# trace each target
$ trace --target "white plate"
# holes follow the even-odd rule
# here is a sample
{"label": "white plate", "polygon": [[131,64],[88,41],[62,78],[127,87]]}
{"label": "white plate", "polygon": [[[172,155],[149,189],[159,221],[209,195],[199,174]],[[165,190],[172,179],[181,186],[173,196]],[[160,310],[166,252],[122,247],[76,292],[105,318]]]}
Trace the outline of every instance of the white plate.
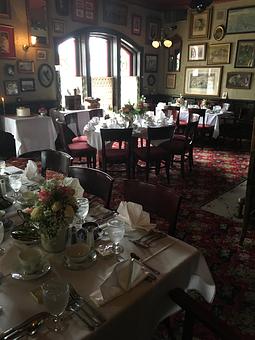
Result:
{"label": "white plate", "polygon": [[13,279],[22,280],[32,280],[37,279],[43,276],[48,273],[51,268],[51,266],[49,262],[47,261],[45,261],[42,265],[41,269],[36,272],[30,274],[26,273],[23,271],[22,270],[11,273],[11,275]]}

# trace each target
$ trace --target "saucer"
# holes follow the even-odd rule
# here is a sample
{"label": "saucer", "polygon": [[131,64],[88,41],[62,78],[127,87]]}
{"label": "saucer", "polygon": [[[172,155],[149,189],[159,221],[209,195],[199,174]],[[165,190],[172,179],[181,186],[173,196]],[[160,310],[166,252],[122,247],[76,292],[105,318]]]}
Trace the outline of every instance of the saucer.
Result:
{"label": "saucer", "polygon": [[41,268],[37,270],[38,271],[32,273],[28,273],[24,272],[21,268],[15,272],[10,274],[13,279],[22,280],[32,280],[37,279],[45,275],[50,271],[51,267],[50,263],[47,261],[43,261]]}

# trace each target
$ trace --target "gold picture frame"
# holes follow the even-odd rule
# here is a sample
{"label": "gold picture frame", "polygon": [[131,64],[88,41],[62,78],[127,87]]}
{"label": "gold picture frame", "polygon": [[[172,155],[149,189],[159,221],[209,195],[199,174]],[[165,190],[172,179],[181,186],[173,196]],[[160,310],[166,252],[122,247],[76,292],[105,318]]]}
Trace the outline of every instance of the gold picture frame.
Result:
{"label": "gold picture frame", "polygon": [[189,37],[190,39],[205,38],[209,38],[210,34],[211,18],[211,11],[212,10],[208,9],[202,12],[192,11],[190,13],[190,22]]}
{"label": "gold picture frame", "polygon": [[208,45],[207,62],[208,65],[215,65],[224,64],[228,64],[230,63],[231,43],[223,43],[219,44],[212,44]]}

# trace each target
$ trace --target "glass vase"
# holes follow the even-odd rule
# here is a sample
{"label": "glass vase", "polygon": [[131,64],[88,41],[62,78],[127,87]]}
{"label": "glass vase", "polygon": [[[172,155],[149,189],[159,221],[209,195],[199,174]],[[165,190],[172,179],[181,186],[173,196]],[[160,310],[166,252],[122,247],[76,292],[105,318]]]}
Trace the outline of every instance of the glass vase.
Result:
{"label": "glass vase", "polygon": [[58,253],[64,251],[67,241],[67,228],[64,228],[59,230],[55,237],[50,237],[46,234],[41,234],[41,245],[44,250],[50,253]]}

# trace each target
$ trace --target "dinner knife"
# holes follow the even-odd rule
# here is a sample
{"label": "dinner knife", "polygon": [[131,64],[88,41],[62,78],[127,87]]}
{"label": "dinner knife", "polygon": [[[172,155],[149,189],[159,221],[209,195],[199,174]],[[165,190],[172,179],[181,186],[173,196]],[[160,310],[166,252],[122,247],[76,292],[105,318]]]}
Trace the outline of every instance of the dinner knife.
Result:
{"label": "dinner knife", "polygon": [[154,268],[149,265],[145,263],[144,262],[138,255],[133,252],[130,253],[131,258],[132,258],[136,260],[145,267],[149,270],[156,275],[160,275],[160,272]]}

